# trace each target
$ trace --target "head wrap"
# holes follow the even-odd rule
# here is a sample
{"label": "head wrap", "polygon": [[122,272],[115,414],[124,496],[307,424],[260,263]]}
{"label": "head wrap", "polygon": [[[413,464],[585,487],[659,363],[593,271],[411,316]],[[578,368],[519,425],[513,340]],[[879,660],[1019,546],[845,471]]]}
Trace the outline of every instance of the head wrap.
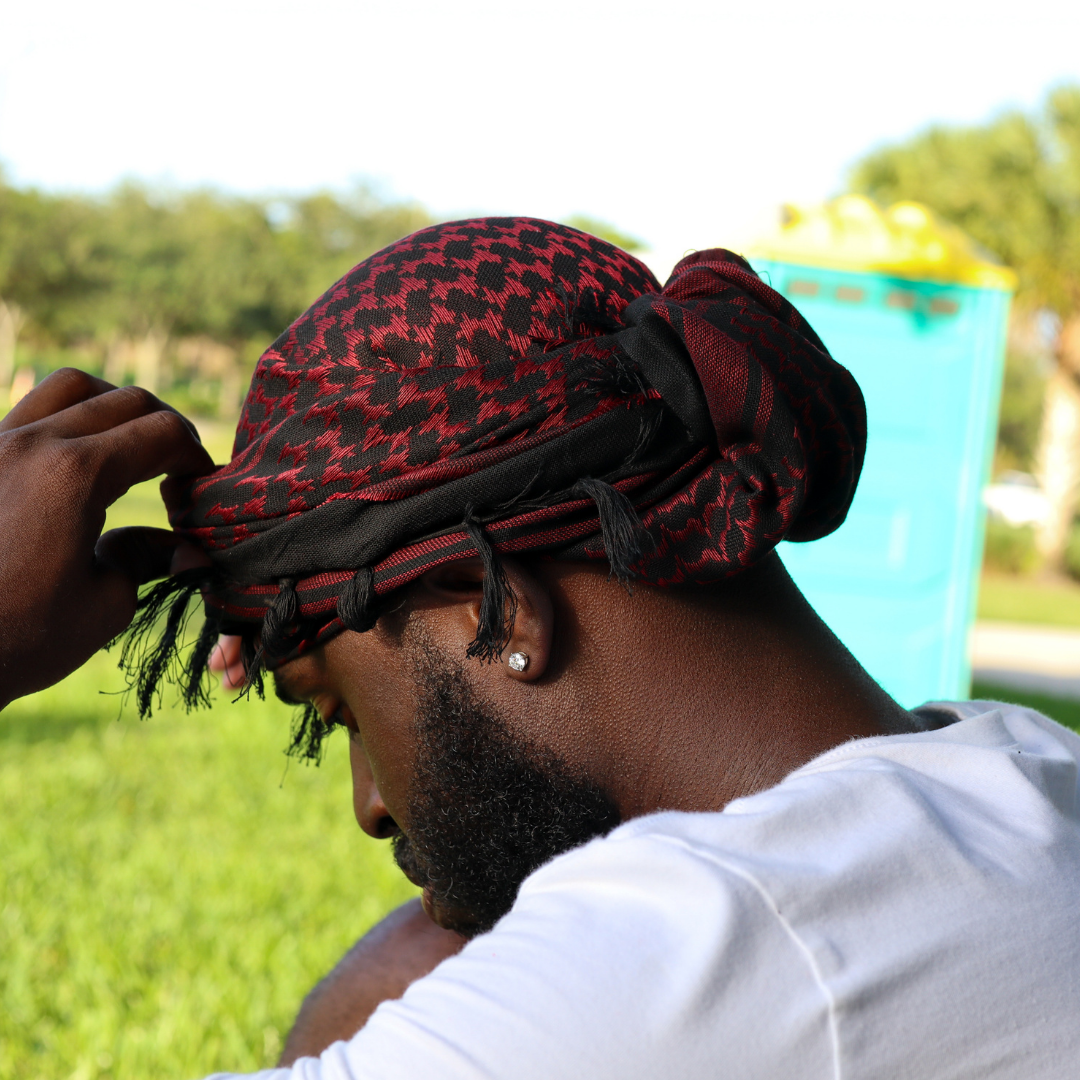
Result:
{"label": "head wrap", "polygon": [[756,562],[781,540],[815,540],[841,525],[855,491],[865,448],[865,413],[860,390],[792,305],[757,277],[745,259],[719,248],[684,257],[663,289],[643,263],[602,240],[565,226],[527,218],[481,218],[433,226],[408,236],[358,264],[299,317],[263,355],[255,371],[229,464],[168,494],[174,529],[209,552],[214,579],[202,582],[210,632],[260,623],[264,658],[279,663],[346,628],[363,631],[375,623],[381,598],[444,561],[479,555],[488,569],[474,656],[496,657],[509,637],[513,600],[504,593],[498,554],[536,553],[560,559],[608,559],[615,573],[664,586],[715,583]]}

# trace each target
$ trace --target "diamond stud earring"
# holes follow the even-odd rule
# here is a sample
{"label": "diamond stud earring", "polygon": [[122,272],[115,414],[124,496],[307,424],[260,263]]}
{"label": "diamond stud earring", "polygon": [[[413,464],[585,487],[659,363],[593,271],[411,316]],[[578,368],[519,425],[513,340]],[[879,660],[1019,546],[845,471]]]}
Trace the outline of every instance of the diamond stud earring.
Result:
{"label": "diamond stud earring", "polygon": [[520,672],[525,671],[529,663],[529,658],[528,654],[521,652],[512,652],[508,658],[508,665],[513,671]]}

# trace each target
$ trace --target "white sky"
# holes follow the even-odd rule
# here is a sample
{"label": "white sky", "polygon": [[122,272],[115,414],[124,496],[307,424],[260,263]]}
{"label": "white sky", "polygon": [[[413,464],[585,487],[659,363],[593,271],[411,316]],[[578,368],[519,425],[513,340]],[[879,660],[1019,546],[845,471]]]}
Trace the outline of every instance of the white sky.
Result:
{"label": "white sky", "polygon": [[931,121],[977,121],[1008,105],[1032,106],[1055,82],[1080,79],[1080,3],[937,0],[886,4],[780,0],[739,4],[685,0],[544,0],[540,2],[313,0],[295,2],[68,0],[0,1],[0,160],[12,180],[58,188],[100,189],[127,175],[175,185],[210,184],[250,192],[297,191],[373,178],[387,194],[416,198],[436,213],[524,213],[559,219],[577,211],[604,218],[667,254],[715,243],[739,244],[771,221],[780,202],[816,200],[840,191],[849,163],[876,144],[909,134]]}

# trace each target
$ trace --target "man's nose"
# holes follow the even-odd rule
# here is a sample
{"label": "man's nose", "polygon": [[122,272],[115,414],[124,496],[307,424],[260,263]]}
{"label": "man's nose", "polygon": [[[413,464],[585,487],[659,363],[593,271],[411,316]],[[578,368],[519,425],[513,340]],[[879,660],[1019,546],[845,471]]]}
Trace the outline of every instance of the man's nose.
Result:
{"label": "man's nose", "polygon": [[363,748],[354,740],[350,740],[350,760],[353,783],[353,793],[354,811],[358,824],[369,835],[378,839],[386,839],[395,835],[400,831],[396,823],[387,810],[373,778],[369,762]]}

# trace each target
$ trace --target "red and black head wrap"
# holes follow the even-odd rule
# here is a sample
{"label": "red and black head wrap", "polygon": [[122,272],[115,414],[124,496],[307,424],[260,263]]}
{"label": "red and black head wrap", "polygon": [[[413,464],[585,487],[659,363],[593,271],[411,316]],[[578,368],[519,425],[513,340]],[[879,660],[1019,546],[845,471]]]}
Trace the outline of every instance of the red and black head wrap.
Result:
{"label": "red and black head wrap", "polygon": [[865,448],[865,412],[859,388],[793,307],[757,277],[745,260],[723,249],[700,251],[680,261],[663,290],[645,265],[610,244],[572,228],[529,218],[481,218],[425,228],[364,260],[319,298],[263,355],[254,374],[229,463],[170,495],[173,528],[208,552],[214,563],[213,579],[201,581],[209,622],[192,664],[201,663],[215,632],[259,625],[265,661],[279,663],[346,628],[363,632],[374,624],[382,597],[444,561],[479,555],[489,571],[474,655],[494,658],[508,641],[513,602],[504,593],[498,554],[536,553],[560,559],[608,559],[616,575],[663,585],[715,583],[754,563],[782,540],[814,540],[841,525],[853,497]]}

